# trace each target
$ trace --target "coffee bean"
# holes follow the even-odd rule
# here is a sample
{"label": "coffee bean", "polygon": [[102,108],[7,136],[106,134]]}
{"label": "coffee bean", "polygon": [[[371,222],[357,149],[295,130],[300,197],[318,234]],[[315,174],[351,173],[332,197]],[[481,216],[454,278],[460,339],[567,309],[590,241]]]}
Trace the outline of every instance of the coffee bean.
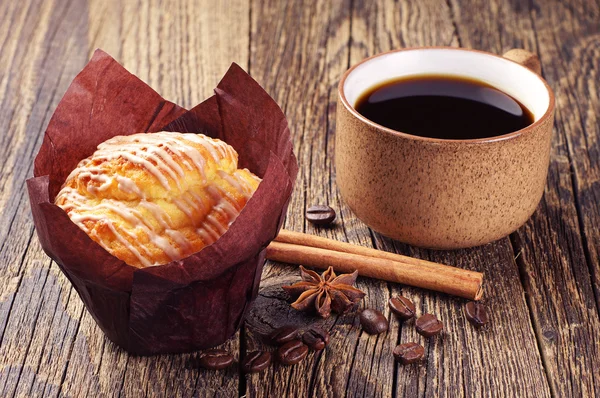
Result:
{"label": "coffee bean", "polygon": [[282,345],[290,341],[294,340],[298,338],[298,329],[294,326],[290,325],[286,325],[274,330],[270,336],[270,340],[273,345]]}
{"label": "coffee bean", "polygon": [[277,353],[279,361],[284,365],[293,365],[298,363],[306,357],[308,353],[308,348],[302,341],[298,340],[293,340],[285,344],[278,349]]}
{"label": "coffee bean", "polygon": [[248,354],[242,363],[242,370],[246,373],[254,373],[261,372],[269,366],[271,362],[271,353],[267,351],[256,351]]}
{"label": "coffee bean", "polygon": [[335,220],[336,216],[335,210],[328,206],[324,205],[316,205],[308,208],[306,212],[306,219],[312,223],[316,225],[326,225],[330,224]]}
{"label": "coffee bean", "polygon": [[397,297],[390,298],[388,303],[391,311],[395,314],[402,320],[407,320],[415,316],[416,309],[414,304],[408,298],[401,296]]}
{"label": "coffee bean", "polygon": [[442,322],[437,319],[434,315],[430,314],[425,314],[417,319],[416,324],[416,328],[417,332],[425,337],[430,337],[439,334],[443,330],[443,326]]}
{"label": "coffee bean", "polygon": [[405,365],[414,363],[422,359],[424,355],[424,347],[418,344],[413,342],[409,342],[404,344],[398,345],[393,351],[394,358],[398,361]]}
{"label": "coffee bean", "polygon": [[488,315],[485,307],[483,304],[475,302],[468,302],[465,307],[465,313],[467,318],[474,326],[478,328],[484,326],[488,321]]}
{"label": "coffee bean", "polygon": [[200,366],[206,369],[213,370],[218,370],[226,368],[233,364],[234,360],[233,356],[225,350],[221,349],[212,349],[203,352],[200,357],[199,362]]}
{"label": "coffee bean", "polygon": [[330,336],[328,332],[318,327],[313,326],[304,333],[302,337],[303,342],[311,349],[316,351],[321,350],[325,348],[329,341]]}
{"label": "coffee bean", "polygon": [[367,333],[372,335],[379,334],[388,330],[388,321],[384,315],[379,311],[372,309],[366,309],[361,312],[360,317],[360,322],[363,329]]}

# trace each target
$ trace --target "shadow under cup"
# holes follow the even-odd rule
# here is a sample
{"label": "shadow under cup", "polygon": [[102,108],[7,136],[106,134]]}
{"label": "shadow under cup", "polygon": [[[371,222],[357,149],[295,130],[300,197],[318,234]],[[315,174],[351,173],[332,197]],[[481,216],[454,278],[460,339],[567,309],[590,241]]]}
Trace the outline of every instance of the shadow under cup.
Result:
{"label": "shadow under cup", "polygon": [[[427,248],[454,249],[481,245],[506,236],[521,226],[533,213],[543,194],[548,170],[554,111],[554,96],[548,84],[537,74],[514,61],[490,53],[454,48],[416,48],[388,52],[366,59],[346,72],[339,83],[335,155],[337,184],[344,200],[360,219],[376,231],[403,242]],[[421,137],[392,130],[369,120],[356,111],[354,107],[361,94],[378,84],[401,77],[438,74],[471,78],[493,86],[516,99],[530,110],[535,121],[523,129],[504,135],[478,139],[455,140]]]}

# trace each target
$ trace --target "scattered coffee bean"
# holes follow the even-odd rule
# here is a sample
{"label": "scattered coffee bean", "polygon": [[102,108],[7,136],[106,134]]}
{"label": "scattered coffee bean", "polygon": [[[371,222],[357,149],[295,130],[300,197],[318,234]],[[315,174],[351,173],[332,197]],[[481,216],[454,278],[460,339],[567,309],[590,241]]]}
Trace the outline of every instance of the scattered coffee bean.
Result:
{"label": "scattered coffee bean", "polygon": [[328,206],[324,205],[316,205],[308,208],[306,212],[306,219],[312,223],[316,225],[326,225],[330,224],[335,220],[336,216],[335,210]]}
{"label": "scattered coffee bean", "polygon": [[465,313],[467,318],[474,326],[478,328],[484,326],[488,321],[488,317],[486,309],[484,305],[480,303],[474,302],[468,302],[465,307]]}
{"label": "scattered coffee bean", "polygon": [[316,351],[321,350],[325,348],[329,341],[330,336],[328,332],[318,327],[313,326],[304,333],[302,337],[303,342],[311,349]]}
{"label": "scattered coffee bean", "polygon": [[293,340],[285,344],[278,349],[277,353],[279,361],[284,365],[293,365],[298,363],[306,357],[308,353],[308,348],[302,341],[298,340]]}
{"label": "scattered coffee bean", "polygon": [[360,317],[360,322],[363,329],[367,333],[372,335],[379,334],[388,330],[388,321],[384,315],[379,311],[372,309],[366,309],[361,312]]}
{"label": "scattered coffee bean", "polygon": [[416,328],[417,332],[425,337],[430,337],[439,334],[443,330],[443,326],[442,322],[437,319],[435,315],[429,314],[425,314],[417,319],[416,324]]}
{"label": "scattered coffee bean", "polygon": [[412,301],[405,297],[400,296],[396,297],[390,298],[388,303],[391,311],[395,314],[402,320],[407,320],[415,316],[416,308]]}
{"label": "scattered coffee bean", "polygon": [[271,343],[275,345],[282,345],[290,341],[294,340],[298,338],[298,329],[294,326],[290,325],[286,325],[274,330],[271,334],[270,339]]}
{"label": "scattered coffee bean", "polygon": [[221,349],[212,349],[203,352],[199,359],[199,363],[201,367],[206,369],[213,370],[217,370],[224,369],[228,367],[233,364],[234,360],[233,356],[225,350]]}
{"label": "scattered coffee bean", "polygon": [[398,345],[393,351],[394,358],[398,361],[405,365],[414,363],[422,359],[424,355],[424,347],[418,344],[413,342],[409,342],[404,344]]}
{"label": "scattered coffee bean", "polygon": [[267,351],[256,351],[248,354],[242,363],[242,370],[246,373],[255,373],[260,372],[266,369],[270,365],[271,361],[271,353]]}

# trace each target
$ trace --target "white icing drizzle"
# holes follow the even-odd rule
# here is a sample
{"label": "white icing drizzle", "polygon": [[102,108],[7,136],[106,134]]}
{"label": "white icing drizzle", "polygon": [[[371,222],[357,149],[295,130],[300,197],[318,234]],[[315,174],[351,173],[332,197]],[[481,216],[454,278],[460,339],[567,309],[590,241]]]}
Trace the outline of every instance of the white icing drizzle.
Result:
{"label": "white icing drizzle", "polygon": [[195,192],[191,191],[188,192],[192,195],[192,196],[194,200],[194,205],[201,213],[205,213],[209,211],[208,205],[206,204],[204,200],[200,195]]}
{"label": "white icing drizzle", "polygon": [[154,203],[145,200],[141,200],[139,204],[140,207],[144,208],[149,211],[162,228],[168,229],[172,227],[172,221],[168,213],[163,210],[162,208]]}
{"label": "white icing drizzle", "polygon": [[197,234],[201,237],[202,241],[207,245],[213,244],[216,239],[215,239],[209,234],[205,228],[201,228],[196,230]]}
{"label": "white icing drizzle", "polygon": [[115,178],[118,184],[118,188],[119,190],[129,194],[132,194],[140,198],[145,199],[145,195],[137,186],[134,181],[129,178],[123,176],[117,175]]}
{"label": "white icing drizzle", "polygon": [[[69,175],[55,202],[68,213],[72,221],[87,233],[99,237],[93,228],[98,222],[107,225],[117,241],[133,254],[143,266],[159,265],[150,261],[152,254],[151,246],[155,246],[172,260],[179,259],[192,248],[192,243],[179,231],[168,213],[128,176],[113,173],[104,164],[120,158],[143,168],[148,172],[167,190],[172,190],[173,183],[180,192],[186,177],[186,169],[193,173],[193,181],[201,185],[200,191],[190,189],[172,198],[167,197],[162,199],[175,205],[196,228],[196,232],[206,246],[211,244],[224,234],[240,212],[241,207],[236,197],[248,198],[253,194],[254,188],[237,172],[237,153],[226,143],[202,135],[165,132],[147,134],[136,134],[128,136],[117,136],[99,145],[97,151],[89,158],[82,160]],[[115,185],[117,190],[134,198],[125,201],[101,195]],[[229,185],[231,189],[222,188],[217,184],[209,185],[207,181],[207,170],[214,168],[214,177]],[[150,246],[141,243],[138,230],[147,237]],[[110,251],[110,242],[99,239],[99,244]],[[65,185],[72,179],[77,179],[73,187]],[[250,173],[255,182],[260,182],[259,178]],[[189,142],[200,145],[204,152]],[[220,163],[227,158],[230,164]],[[225,165],[232,170],[221,170]],[[207,193],[203,195],[197,193],[203,190]]]}
{"label": "white icing drizzle", "polygon": [[237,179],[231,176],[227,173],[221,170],[218,171],[219,176],[229,183],[238,192],[244,193],[244,196],[247,197],[247,191],[245,190]]}
{"label": "white icing drizzle", "polygon": [[220,236],[220,234],[214,229],[213,228],[215,221],[213,217],[213,220],[209,220],[209,222],[206,222],[202,229],[204,229],[209,235],[212,239],[214,241],[216,241]]}
{"label": "white icing drizzle", "polygon": [[116,238],[120,242],[132,252],[140,261],[145,267],[153,265],[145,256],[142,256],[140,252],[132,245],[125,239],[123,237],[119,232],[117,232],[113,224],[110,222],[106,224],[112,231]]}
{"label": "white icing drizzle", "polygon": [[229,217],[227,218],[234,219],[239,213],[239,212],[228,200],[224,200],[219,203],[220,204],[214,208],[224,213]]}
{"label": "white icing drizzle", "polygon": [[167,235],[183,249],[188,250],[191,246],[191,245],[186,238],[182,233],[176,230],[170,229],[166,228],[168,229],[165,229],[165,234]]}
{"label": "white icing drizzle", "polygon": [[185,200],[181,199],[173,199],[173,203],[190,219],[194,219],[193,214],[193,207],[189,206],[187,202]]}
{"label": "white icing drizzle", "polygon": [[224,234],[227,230],[228,229],[224,226],[222,224],[217,218],[214,214],[210,214],[205,218],[218,234],[219,237]]}

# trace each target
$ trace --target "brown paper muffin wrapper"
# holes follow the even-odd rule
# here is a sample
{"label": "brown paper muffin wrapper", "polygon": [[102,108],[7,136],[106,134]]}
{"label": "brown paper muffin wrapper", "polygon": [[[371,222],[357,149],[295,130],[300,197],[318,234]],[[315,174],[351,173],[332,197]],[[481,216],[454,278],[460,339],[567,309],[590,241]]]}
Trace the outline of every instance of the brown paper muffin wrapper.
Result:
{"label": "brown paper muffin wrapper", "polygon": [[[285,215],[298,169],[285,116],[270,96],[236,64],[232,65],[215,90],[215,95],[188,111],[166,100],[101,50],[97,50],[88,64],[73,81],[57,108],[47,128],[42,146],[35,160],[34,177],[27,181],[34,222],[43,249],[57,264],[71,282],[89,311],[108,338],[129,352],[139,354],[176,353],[208,348],[223,343],[238,330],[250,304],[257,294],[265,258],[265,248],[277,235]],[[139,269],[128,265],[107,252],[71,221],[66,213],[54,204],[54,199],[68,175],[81,160],[91,155],[99,144],[113,136],[165,130],[198,133],[221,139],[233,146],[239,155],[239,166],[247,168],[263,179],[257,190],[225,234],[213,244],[187,258],[164,265]]]}

